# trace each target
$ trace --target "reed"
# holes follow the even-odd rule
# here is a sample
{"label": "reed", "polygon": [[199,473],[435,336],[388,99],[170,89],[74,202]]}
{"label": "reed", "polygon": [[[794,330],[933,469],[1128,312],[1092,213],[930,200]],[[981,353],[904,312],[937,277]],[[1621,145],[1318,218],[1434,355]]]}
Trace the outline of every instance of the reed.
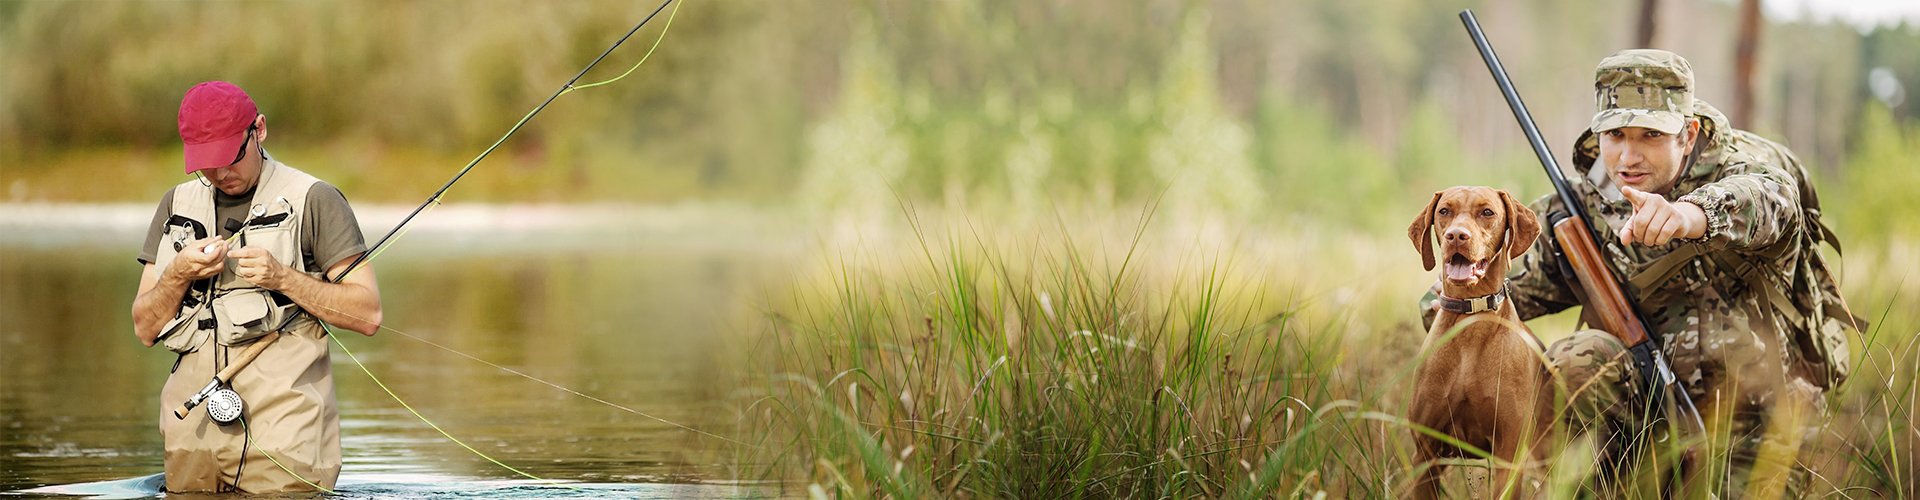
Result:
{"label": "reed", "polygon": [[[822,252],[815,268],[762,299],[759,324],[743,361],[750,374],[737,392],[738,419],[751,445],[735,449],[741,477],[785,485],[785,494],[826,498],[1385,498],[1402,495],[1415,472],[1404,408],[1421,335],[1410,305],[1426,279],[1397,239],[1330,236],[1326,228],[1292,228],[1265,235],[1221,230],[1229,224],[1153,223],[1150,218],[1001,225],[963,217],[923,217],[909,210],[903,230],[866,232],[856,243]],[[1799,459],[1815,471],[1811,490],[1844,498],[1911,498],[1912,492],[1914,335],[1889,336],[1883,327],[1856,340],[1864,349],[1855,378],[1836,393],[1832,416]],[[1593,441],[1582,437],[1560,440],[1537,485],[1556,499],[1606,490],[1640,498],[1675,463],[1669,458],[1642,460],[1618,482],[1601,475]],[[1455,497],[1488,497],[1484,460],[1462,460],[1445,484]],[[1357,275],[1348,264],[1370,261],[1405,266]],[[1722,448],[1707,448],[1706,464],[1724,464],[1729,459]],[[1914,323],[1883,306],[1879,312],[1906,328]]]}

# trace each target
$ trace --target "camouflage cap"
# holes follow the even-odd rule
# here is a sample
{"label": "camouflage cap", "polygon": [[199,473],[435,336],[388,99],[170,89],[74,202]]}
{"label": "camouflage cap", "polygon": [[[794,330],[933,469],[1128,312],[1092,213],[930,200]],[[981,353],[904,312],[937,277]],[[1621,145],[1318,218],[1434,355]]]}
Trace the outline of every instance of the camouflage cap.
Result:
{"label": "camouflage cap", "polygon": [[1688,61],[1673,52],[1650,49],[1631,49],[1616,53],[1602,60],[1596,70],[1595,84],[1597,112],[1589,129],[1595,133],[1629,126],[1650,128],[1671,134],[1679,133],[1694,113],[1694,100],[1692,90],[1694,79]]}

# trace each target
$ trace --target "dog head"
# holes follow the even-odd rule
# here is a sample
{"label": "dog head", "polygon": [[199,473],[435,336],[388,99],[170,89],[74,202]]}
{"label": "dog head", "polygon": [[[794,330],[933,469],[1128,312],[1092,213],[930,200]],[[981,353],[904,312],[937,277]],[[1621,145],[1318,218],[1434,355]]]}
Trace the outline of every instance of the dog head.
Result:
{"label": "dog head", "polygon": [[1408,228],[1409,237],[1421,254],[1425,269],[1431,271],[1436,266],[1433,231],[1438,228],[1441,232],[1439,244],[1448,285],[1463,286],[1476,284],[1492,269],[1505,270],[1507,260],[1524,254],[1539,234],[1540,228],[1536,215],[1531,209],[1515,201],[1506,191],[1483,187],[1462,186],[1434,193],[1432,199]]}

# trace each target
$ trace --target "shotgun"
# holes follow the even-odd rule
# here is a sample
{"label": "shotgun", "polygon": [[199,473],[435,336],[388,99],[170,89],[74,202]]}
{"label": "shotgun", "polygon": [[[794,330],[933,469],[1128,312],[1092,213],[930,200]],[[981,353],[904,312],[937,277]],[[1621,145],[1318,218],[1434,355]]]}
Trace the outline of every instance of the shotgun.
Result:
{"label": "shotgun", "polygon": [[[1646,389],[1648,407],[1658,419],[1663,411],[1672,411],[1671,419],[1686,435],[1699,436],[1704,435],[1704,425],[1693,403],[1678,386],[1669,364],[1662,353],[1659,338],[1649,334],[1646,323],[1607,266],[1596,242],[1603,241],[1591,230],[1584,203],[1575,194],[1470,10],[1462,10],[1459,16],[1521,127],[1539,161],[1546,171],[1566,211],[1548,214],[1555,244],[1555,260],[1579,282],[1577,288],[1587,317],[1599,328],[1615,336],[1627,346]],[[1662,398],[1672,402],[1670,407]]]}

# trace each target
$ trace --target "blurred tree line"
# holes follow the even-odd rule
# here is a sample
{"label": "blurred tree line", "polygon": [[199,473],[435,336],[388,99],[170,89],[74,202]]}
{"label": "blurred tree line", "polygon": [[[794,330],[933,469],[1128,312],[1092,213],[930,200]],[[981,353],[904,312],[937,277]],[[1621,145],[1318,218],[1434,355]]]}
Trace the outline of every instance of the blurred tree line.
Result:
{"label": "blurred tree line", "polygon": [[[568,95],[530,124],[456,198],[502,201],[660,201],[724,199],[875,211],[867,199],[899,195],[957,206],[986,205],[1031,209],[1055,202],[1111,206],[1164,196],[1176,206],[1374,222],[1401,218],[1393,213],[1304,211],[1329,198],[1402,206],[1406,193],[1474,182],[1539,194],[1544,188],[1521,136],[1454,14],[1474,7],[1555,151],[1564,157],[1592,114],[1591,72],[1598,59],[1635,43],[1639,12],[1633,2],[1342,0],[1150,0],[1133,2],[834,0],[812,1],[698,0],[687,3],[653,59],[625,81]],[[184,89],[209,78],[237,82],[259,101],[274,133],[268,145],[289,162],[328,178],[362,199],[406,202],[424,195],[658,4],[649,2],[417,1],[344,0],[319,2],[0,2],[0,177],[14,200],[133,201],[179,180],[174,115]],[[1827,178],[1845,179],[1857,149],[1888,159],[1920,150],[1913,131],[1920,104],[1904,90],[1920,80],[1920,28],[1909,24],[1864,30],[1837,22],[1770,22],[1761,32],[1753,130],[1786,143]],[[1663,1],[1654,45],[1689,57],[1699,80],[1698,96],[1725,109],[1732,103],[1738,5],[1714,0]],[[646,52],[666,12],[585,79],[615,76]],[[71,187],[75,173],[103,163],[123,164],[120,187]],[[1893,127],[1888,145],[1861,145],[1873,127]]]}

